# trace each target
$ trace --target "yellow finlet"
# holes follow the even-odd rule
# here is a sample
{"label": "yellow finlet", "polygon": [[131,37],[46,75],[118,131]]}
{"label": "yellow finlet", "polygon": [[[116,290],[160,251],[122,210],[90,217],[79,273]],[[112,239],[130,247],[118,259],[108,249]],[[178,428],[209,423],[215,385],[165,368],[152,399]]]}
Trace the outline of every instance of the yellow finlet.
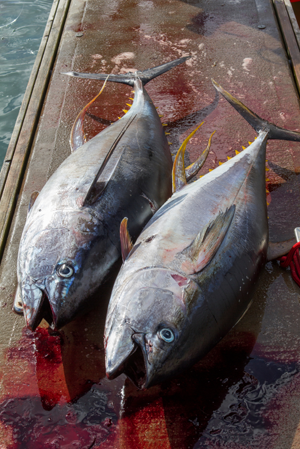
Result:
{"label": "yellow finlet", "polygon": [[224,162],[219,161],[219,165],[222,165]]}
{"label": "yellow finlet", "polygon": [[133,90],[130,92],[135,93],[135,91]]}
{"label": "yellow finlet", "polygon": [[248,143],[250,146],[253,142],[248,141]]}
{"label": "yellow finlet", "polygon": [[228,156],[227,155],[227,159],[230,160],[233,158]]}
{"label": "yellow finlet", "polygon": [[168,142],[169,145],[172,145],[172,142]]}
{"label": "yellow finlet", "polygon": [[266,181],[269,182],[271,180],[267,178],[266,177]]}
{"label": "yellow finlet", "polygon": [[242,145],[242,149],[245,150],[247,148],[243,146]]}
{"label": "yellow finlet", "polygon": [[119,121],[121,118],[122,117],[118,117]]}
{"label": "yellow finlet", "polygon": [[199,178],[201,178],[205,175],[200,175]]}
{"label": "yellow finlet", "polygon": [[268,207],[269,205],[271,204],[267,202],[266,203]]}
{"label": "yellow finlet", "polygon": [[168,124],[164,124],[164,122],[162,125],[163,127],[168,126]]}
{"label": "yellow finlet", "polygon": [[129,111],[128,110],[123,109],[123,111],[125,114]]}
{"label": "yellow finlet", "polygon": [[165,135],[170,135],[170,133],[166,132],[165,131]]}
{"label": "yellow finlet", "polygon": [[131,104],[126,103],[127,106],[131,107],[133,105]]}
{"label": "yellow finlet", "polygon": [[270,169],[266,167],[265,166],[265,171],[269,171]]}
{"label": "yellow finlet", "polygon": [[163,114],[159,114],[159,118],[162,118],[163,116]]}
{"label": "yellow finlet", "polygon": [[237,155],[241,153],[237,150],[235,150],[235,154]]}
{"label": "yellow finlet", "polygon": [[214,169],[209,169],[209,172],[212,172],[213,170]]}
{"label": "yellow finlet", "polygon": [[134,101],[134,99],[130,97],[128,98],[133,101]]}

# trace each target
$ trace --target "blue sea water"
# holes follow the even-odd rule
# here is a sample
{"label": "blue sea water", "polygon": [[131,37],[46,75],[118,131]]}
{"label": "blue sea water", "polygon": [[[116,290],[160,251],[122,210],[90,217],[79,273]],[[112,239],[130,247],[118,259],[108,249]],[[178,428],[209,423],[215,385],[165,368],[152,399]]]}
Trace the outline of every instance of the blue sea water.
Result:
{"label": "blue sea water", "polygon": [[19,110],[42,37],[52,4],[54,0],[0,0],[0,168],[1,168]]}

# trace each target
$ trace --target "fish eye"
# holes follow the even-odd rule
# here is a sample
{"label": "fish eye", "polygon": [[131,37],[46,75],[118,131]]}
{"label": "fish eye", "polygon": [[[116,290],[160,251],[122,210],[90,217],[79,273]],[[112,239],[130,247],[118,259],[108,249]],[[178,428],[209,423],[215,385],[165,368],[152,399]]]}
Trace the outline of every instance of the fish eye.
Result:
{"label": "fish eye", "polygon": [[172,330],[168,328],[162,328],[158,333],[161,339],[168,343],[171,343],[174,339],[175,338],[174,334]]}
{"label": "fish eye", "polygon": [[65,264],[60,265],[57,270],[59,276],[64,278],[68,278],[72,276],[74,272],[74,271],[73,267],[64,263]]}

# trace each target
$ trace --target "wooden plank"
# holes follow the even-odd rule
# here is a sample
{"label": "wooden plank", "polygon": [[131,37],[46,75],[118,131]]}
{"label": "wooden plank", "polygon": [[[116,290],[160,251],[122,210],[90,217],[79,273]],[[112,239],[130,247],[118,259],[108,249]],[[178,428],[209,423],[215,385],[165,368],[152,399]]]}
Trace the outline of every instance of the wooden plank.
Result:
{"label": "wooden plank", "polygon": [[275,0],[273,1],[282,33],[282,34],[286,48],[286,50],[290,58],[295,79],[297,88],[300,95],[300,54],[297,40],[288,14],[284,0]]}
{"label": "wooden plank", "polygon": [[294,10],[290,1],[291,0],[284,0],[289,17],[296,37],[299,48],[300,48],[300,29],[295,15]]}
{"label": "wooden plank", "polygon": [[11,139],[0,176],[0,261],[2,256],[8,232],[13,215],[17,197],[19,192],[23,177],[39,118],[39,116],[48,85],[52,68],[54,64],[56,55],[67,14],[71,0],[54,0],[38,54],[28,85]]}

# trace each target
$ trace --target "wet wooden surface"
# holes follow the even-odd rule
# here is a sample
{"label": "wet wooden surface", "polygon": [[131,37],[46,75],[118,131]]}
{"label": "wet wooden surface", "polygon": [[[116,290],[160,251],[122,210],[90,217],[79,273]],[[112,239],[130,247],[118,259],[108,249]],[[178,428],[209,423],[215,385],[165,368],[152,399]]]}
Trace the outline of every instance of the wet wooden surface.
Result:
{"label": "wet wooden surface", "polygon": [[[123,376],[110,382],[105,377],[103,341],[103,328],[111,284],[95,294],[95,311],[79,318],[55,335],[45,325],[33,333],[24,329],[23,318],[15,316],[11,311],[16,285],[16,261],[19,242],[31,193],[42,188],[49,177],[70,153],[68,140],[72,124],[79,111],[99,90],[102,84],[94,81],[67,78],[60,73],[70,70],[115,73],[136,69],[142,70],[187,54],[193,55],[187,63],[152,81],[146,87],[165,122],[172,153],[176,153],[180,143],[201,120],[206,121],[188,145],[188,159],[193,160],[203,150],[212,131],[216,129],[211,152],[202,174],[232,156],[255,137],[255,133],[230,106],[216,96],[210,78],[214,79],[261,116],[283,127],[300,131],[299,101],[286,53],[278,29],[272,4],[267,0],[214,1],[144,0],[84,1],[72,0],[38,127],[0,270],[0,347],[1,351],[0,440],[5,448],[144,448],[218,448],[243,449],[257,448],[286,449],[299,447],[300,395],[300,318],[299,289],[277,263],[268,263],[262,275],[252,306],[244,318],[208,356],[181,376],[144,392],[137,391]],[[299,187],[300,155],[298,143],[270,142],[268,148],[269,225],[272,241],[283,240],[292,236],[294,227],[299,225],[300,196]],[[120,116],[131,94],[130,87],[109,84],[90,111],[85,123],[87,137],[91,137]]]}

